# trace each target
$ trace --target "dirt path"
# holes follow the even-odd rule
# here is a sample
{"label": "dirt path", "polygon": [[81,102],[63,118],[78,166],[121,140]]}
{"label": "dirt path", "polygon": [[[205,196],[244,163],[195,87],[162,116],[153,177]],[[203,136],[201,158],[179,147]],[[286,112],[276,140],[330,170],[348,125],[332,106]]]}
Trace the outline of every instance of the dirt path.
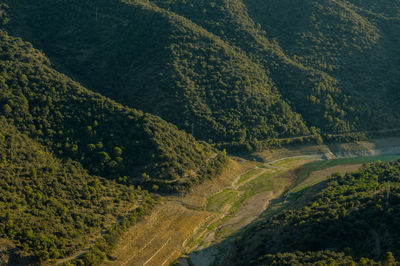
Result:
{"label": "dirt path", "polygon": [[66,258],[58,260],[56,264],[63,264],[69,261],[77,259],[83,257],[90,249],[90,247],[86,247],[86,248],[80,250],[76,253]]}
{"label": "dirt path", "polygon": [[[322,159],[321,154],[310,154],[303,156],[290,156],[271,161],[262,165],[255,162],[239,159],[232,163],[229,171],[229,177],[224,176],[216,180],[209,180],[207,184],[202,184],[194,188],[193,191],[184,196],[167,197],[163,203],[157,207],[151,216],[146,218],[128,230],[111,256],[115,260],[104,263],[108,265],[167,265],[177,258],[182,252],[190,255],[190,260],[197,266],[214,264],[216,258],[223,256],[216,242],[225,240],[229,243],[230,236],[252,222],[269,207],[271,200],[278,198],[296,179],[294,169],[306,163]],[[257,194],[250,196],[243,201],[237,202],[238,198],[232,197],[232,203],[230,197],[236,193],[239,197],[247,193],[246,189],[255,189]],[[206,211],[207,201],[220,193],[225,193],[215,201],[216,210]],[[316,182],[319,177],[326,176],[337,169],[333,167],[316,173]],[[206,204],[189,204],[192,198],[198,201],[203,198]],[[245,176],[246,180],[240,181],[243,176],[255,170],[254,175]],[[182,265],[189,264],[188,259],[181,257]],[[357,166],[346,166],[350,170]],[[265,187],[259,189],[258,184]]]}
{"label": "dirt path", "polygon": [[[242,205],[237,213],[231,218],[225,222],[218,226],[217,230],[212,230],[207,232],[202,239],[201,248],[209,247],[216,239],[216,233],[222,234],[237,231],[242,227],[250,223],[258,217],[268,206],[270,200],[276,197],[273,192],[268,191],[268,192],[261,193],[247,199]],[[228,215],[228,211],[225,214],[220,216],[219,219],[221,219]]]}
{"label": "dirt path", "polygon": [[[290,150],[268,154],[261,154],[263,159],[269,158],[271,160],[263,165],[243,158],[235,157],[224,176],[218,179],[209,180],[207,184],[201,184],[193,188],[192,192],[186,196],[168,197],[162,205],[157,207],[151,216],[131,228],[122,238],[118,246],[111,256],[115,260],[106,262],[105,264],[118,265],[165,265],[177,258],[181,251],[193,250],[191,248],[184,250],[193,237],[198,241],[204,241],[198,245],[197,250],[204,250],[200,253],[192,253],[190,256],[196,265],[210,265],[218,255],[218,250],[203,249],[216,241],[227,237],[253,221],[267,208],[272,199],[278,198],[292,180],[294,173],[293,169],[303,163],[323,159],[330,149],[321,149],[318,145],[318,149],[308,149],[294,152]],[[266,178],[277,179],[274,177],[283,173],[287,174],[286,184],[272,184],[276,187],[270,190],[263,191],[244,200],[234,214],[229,213],[234,203],[226,203],[216,212],[204,211],[205,207],[199,208],[198,206],[206,206],[208,199],[226,189],[234,190],[240,195],[244,194],[243,187],[254,182],[267,172]],[[337,166],[312,173],[312,178],[303,182],[299,184],[309,186],[311,181],[317,183],[336,171],[349,171],[357,169],[360,165],[348,165],[346,166]],[[90,248],[86,247],[71,256],[58,261],[59,264],[84,256]],[[192,207],[185,203],[192,195],[196,201],[205,199],[205,205],[201,202]],[[260,170],[245,180],[240,181],[243,176],[255,170]],[[217,230],[211,230],[206,227],[218,223]],[[102,236],[100,231],[91,241],[95,241]],[[187,259],[182,259],[184,264],[188,263]]]}
{"label": "dirt path", "polygon": [[[270,170],[265,168],[260,168],[256,166],[255,168],[251,169],[248,171],[238,176],[238,177],[234,182],[230,188],[235,190],[252,181],[262,175],[268,171]],[[248,179],[238,184],[243,175],[247,174],[252,171],[258,169],[262,170]]]}
{"label": "dirt path", "polygon": [[191,237],[201,226],[205,222],[213,217],[212,213],[188,209],[178,203],[166,201],[157,206],[152,215],[146,218],[130,228],[121,238],[120,243],[110,256],[116,259],[103,264],[107,265],[161,265],[170,263],[181,251]]}
{"label": "dirt path", "polygon": [[[386,133],[394,131],[400,131],[400,128],[395,128],[393,129],[385,129],[379,130],[361,131],[353,131],[343,133],[345,134],[349,134],[366,133],[372,134],[377,133]],[[300,136],[285,138],[278,138],[278,140],[293,140],[305,138],[314,136],[312,135],[302,135],[304,136]],[[329,134],[335,136],[339,136],[342,134]]]}

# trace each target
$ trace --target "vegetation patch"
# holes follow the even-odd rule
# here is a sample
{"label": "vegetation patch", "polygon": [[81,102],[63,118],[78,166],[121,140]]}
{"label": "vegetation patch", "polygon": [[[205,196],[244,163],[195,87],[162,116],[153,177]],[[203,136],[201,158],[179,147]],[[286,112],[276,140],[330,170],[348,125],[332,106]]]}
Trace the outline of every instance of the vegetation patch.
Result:
{"label": "vegetation patch", "polygon": [[293,186],[293,187],[299,184],[309,177],[312,172],[326,169],[332,167],[340,165],[353,164],[361,164],[379,161],[387,162],[392,161],[398,159],[400,155],[380,155],[376,156],[359,157],[349,158],[343,158],[330,160],[311,162],[299,168],[296,172],[298,178]]}
{"label": "vegetation patch", "polygon": [[[400,183],[400,161],[387,163],[381,162],[367,164],[358,172],[334,175],[325,189],[315,196],[310,203],[299,209],[285,210],[273,216],[266,217],[250,230],[236,243],[237,250],[238,266],[251,261],[257,264],[267,264],[270,259],[276,260],[287,259],[290,255],[294,260],[298,256],[299,261],[305,258],[299,254],[308,254],[309,258],[318,261],[325,257],[333,262],[339,260],[354,261],[358,263],[377,263],[372,260],[383,262],[390,260],[394,264],[394,257],[400,257],[398,243],[395,239],[399,238],[397,230],[400,212],[398,203]],[[278,231],[280,237],[275,237]]]}
{"label": "vegetation patch", "polygon": [[263,170],[259,168],[255,168],[241,175],[239,180],[237,184],[237,185],[241,185],[242,184],[253,177],[254,176],[258,174],[263,171]]}
{"label": "vegetation patch", "polygon": [[240,197],[240,193],[237,191],[229,189],[225,189],[225,190],[215,195],[208,200],[207,206],[207,210],[210,211],[217,212],[223,208],[224,206],[232,204],[237,201]]}

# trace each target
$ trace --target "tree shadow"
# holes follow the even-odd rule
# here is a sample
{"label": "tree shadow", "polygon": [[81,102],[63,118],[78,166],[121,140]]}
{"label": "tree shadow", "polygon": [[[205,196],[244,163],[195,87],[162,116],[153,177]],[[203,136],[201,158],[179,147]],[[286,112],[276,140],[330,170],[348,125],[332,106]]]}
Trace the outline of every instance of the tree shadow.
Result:
{"label": "tree shadow", "polygon": [[[288,194],[287,192],[284,193],[279,197],[270,201],[269,206],[255,219],[250,223],[242,227],[234,233],[220,241],[215,242],[206,248],[194,251],[189,254],[191,258],[194,258],[194,265],[198,266],[209,265],[231,265],[235,260],[235,256],[238,243],[242,242],[243,237],[248,235],[255,230],[265,222],[282,212],[284,210],[292,210],[299,209],[304,206],[312,200],[312,195],[314,195],[327,186],[328,181],[327,180],[303,189],[297,192]],[[219,233],[217,227],[216,234]]]}

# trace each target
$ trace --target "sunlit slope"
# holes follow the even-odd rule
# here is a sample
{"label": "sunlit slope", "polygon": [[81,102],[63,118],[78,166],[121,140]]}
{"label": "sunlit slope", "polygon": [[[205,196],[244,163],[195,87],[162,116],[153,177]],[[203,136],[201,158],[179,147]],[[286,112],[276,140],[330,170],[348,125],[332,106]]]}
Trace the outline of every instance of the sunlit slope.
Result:
{"label": "sunlit slope", "polygon": [[92,173],[128,184],[138,184],[152,189],[173,190],[182,190],[204,178],[214,176],[223,163],[225,156],[214,151],[208,144],[201,144],[192,137],[158,117],[125,107],[97,94],[90,92],[69,78],[52,69],[47,58],[28,43],[16,38],[8,36],[4,31],[0,31],[0,81],[2,114],[20,130],[50,148],[59,158],[76,160]]}
{"label": "sunlit slope", "polygon": [[0,170],[0,237],[10,239],[29,256],[33,256],[37,259],[44,260],[66,256],[77,249],[88,244],[88,239],[94,235],[98,235],[101,230],[117,221],[118,217],[126,214],[136,206],[139,198],[144,198],[143,193],[134,189],[105,179],[90,175],[78,163],[71,161],[63,162],[52,155],[46,148],[19,131],[12,125],[7,122],[5,118],[0,117],[0,149],[1,153]]}

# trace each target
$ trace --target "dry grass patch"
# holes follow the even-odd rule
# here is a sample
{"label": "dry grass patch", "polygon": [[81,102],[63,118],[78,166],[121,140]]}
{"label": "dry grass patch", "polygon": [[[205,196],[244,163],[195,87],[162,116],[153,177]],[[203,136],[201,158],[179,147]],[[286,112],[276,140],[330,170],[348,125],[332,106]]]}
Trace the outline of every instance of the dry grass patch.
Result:
{"label": "dry grass patch", "polygon": [[211,217],[211,213],[203,211],[197,211],[188,209],[177,203],[167,201],[162,203],[154,209],[152,215],[147,217],[129,229],[121,239],[118,246],[111,255],[116,260],[106,262],[107,265],[167,265],[177,258],[192,235]]}

